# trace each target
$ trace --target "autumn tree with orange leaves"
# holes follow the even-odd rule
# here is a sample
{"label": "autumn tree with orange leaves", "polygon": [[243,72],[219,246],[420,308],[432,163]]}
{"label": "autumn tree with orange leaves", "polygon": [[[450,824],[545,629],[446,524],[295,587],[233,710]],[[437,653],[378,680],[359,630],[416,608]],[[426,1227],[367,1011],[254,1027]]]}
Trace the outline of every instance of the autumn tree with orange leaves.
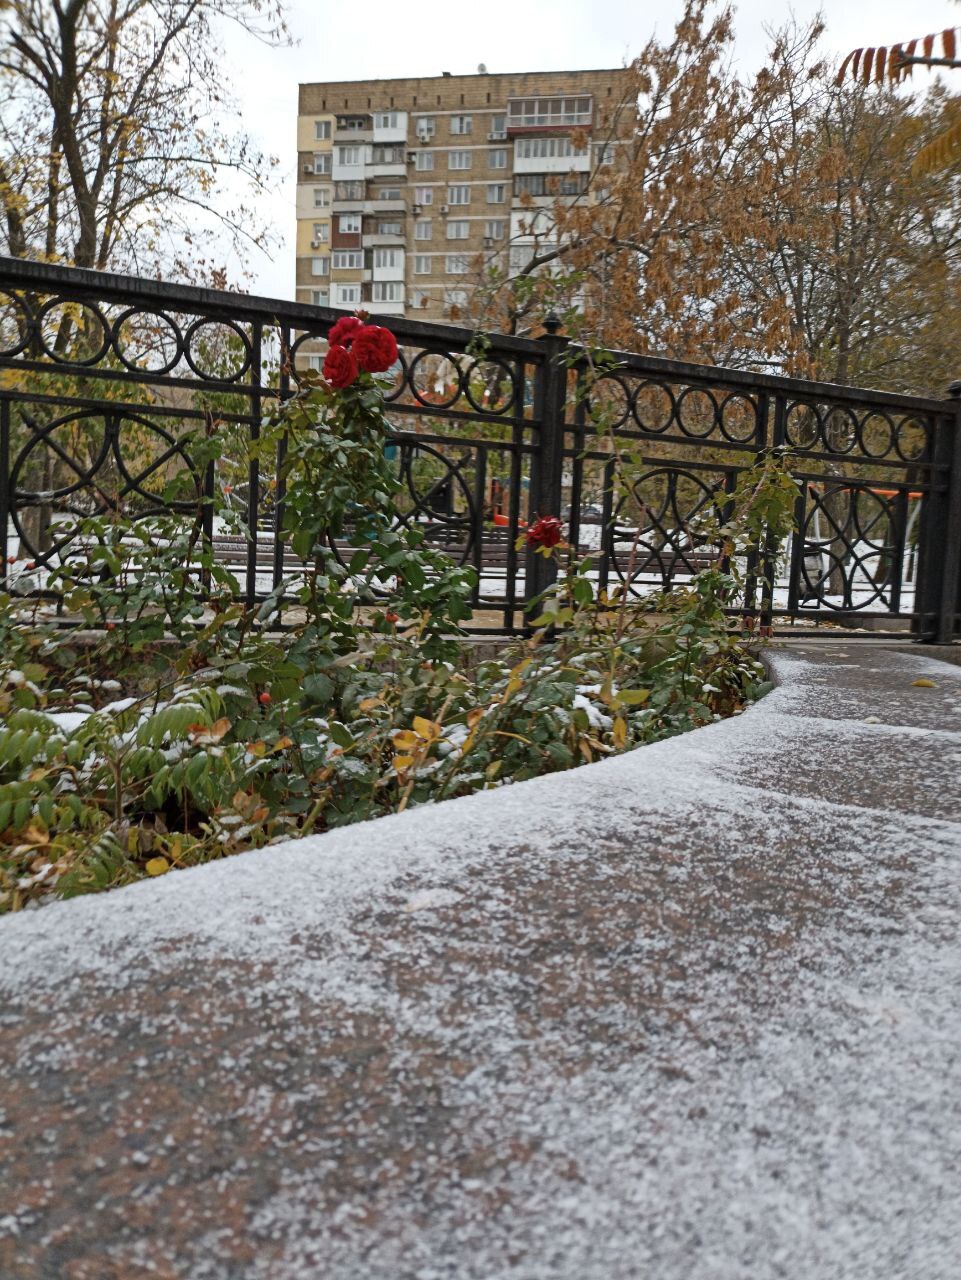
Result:
{"label": "autumn tree with orange leaves", "polygon": [[703,0],[691,0],[670,41],[651,40],[630,68],[629,129],[623,115],[611,125],[615,163],[593,167],[586,191],[530,210],[543,228],[523,265],[485,263],[474,309],[480,327],[531,331],[550,308],[561,314],[568,332],[607,347],[905,390],[936,390],[957,373],[957,361],[940,325],[956,313],[961,271],[957,170],[939,178],[912,176],[905,162],[936,138],[945,116],[961,118],[959,103],[938,86],[922,99],[848,80],[841,84],[820,51],[821,27],[790,27],[775,36],[771,60],[749,81],[731,67],[732,14]]}

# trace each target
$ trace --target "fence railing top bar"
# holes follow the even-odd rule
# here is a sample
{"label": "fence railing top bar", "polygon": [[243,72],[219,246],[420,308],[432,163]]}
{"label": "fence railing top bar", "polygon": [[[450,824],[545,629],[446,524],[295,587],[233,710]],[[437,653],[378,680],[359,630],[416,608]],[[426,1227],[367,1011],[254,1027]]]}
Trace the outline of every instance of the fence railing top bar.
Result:
{"label": "fence railing top bar", "polygon": [[911,410],[916,412],[954,414],[954,402],[946,398],[923,397],[755,372],[679,361],[668,358],[618,351],[608,353],[616,362],[610,373],[622,371],[727,387],[733,390],[765,391],[803,400],[824,400],[852,405]]}
{"label": "fence railing top bar", "polygon": [[[329,325],[352,312],[290,301],[174,283],[0,256],[0,289],[68,290],[86,300],[177,309],[232,319],[257,319],[268,324],[288,324],[292,329]],[[475,330],[393,316],[371,316],[373,322],[383,321],[403,345],[409,340],[444,346],[452,351],[464,350],[476,336]],[[536,340],[492,333],[489,337],[492,356],[513,355],[537,362],[544,361],[544,347]]]}

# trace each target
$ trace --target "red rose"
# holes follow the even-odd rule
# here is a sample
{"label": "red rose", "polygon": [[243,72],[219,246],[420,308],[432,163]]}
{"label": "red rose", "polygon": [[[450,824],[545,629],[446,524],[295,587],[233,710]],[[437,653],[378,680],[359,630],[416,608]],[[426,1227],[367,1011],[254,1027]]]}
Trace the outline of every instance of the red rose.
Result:
{"label": "red rose", "polygon": [[323,375],[330,385],[336,389],[346,388],[354,382],[358,373],[358,364],[353,352],[340,345],[332,345],[329,350],[323,364]]}
{"label": "red rose", "polygon": [[358,331],[364,327],[362,320],[355,316],[345,316],[336,322],[328,334],[328,342],[331,347],[339,345],[349,348]]}
{"label": "red rose", "polygon": [[392,332],[379,326],[367,325],[354,335],[352,351],[360,368],[365,371],[374,373],[387,371],[398,357],[397,344]]}
{"label": "red rose", "polygon": [[541,516],[529,529],[527,535],[528,544],[534,546],[553,547],[560,543],[563,525],[561,520],[555,516]]}

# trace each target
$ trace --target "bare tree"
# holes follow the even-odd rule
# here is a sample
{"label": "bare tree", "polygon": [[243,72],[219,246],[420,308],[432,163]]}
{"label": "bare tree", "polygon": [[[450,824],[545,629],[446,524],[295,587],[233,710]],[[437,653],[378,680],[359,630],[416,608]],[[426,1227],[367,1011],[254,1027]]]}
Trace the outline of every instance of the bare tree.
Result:
{"label": "bare tree", "polygon": [[264,243],[265,233],[248,206],[228,200],[221,180],[227,172],[238,176],[248,187],[261,188],[276,161],[259,153],[244,133],[225,124],[231,107],[218,32],[232,22],[268,44],[287,40],[279,0],[11,0],[0,12],[0,247],[5,253],[83,266],[191,276],[210,268],[202,260],[204,238],[226,233],[238,247]]}

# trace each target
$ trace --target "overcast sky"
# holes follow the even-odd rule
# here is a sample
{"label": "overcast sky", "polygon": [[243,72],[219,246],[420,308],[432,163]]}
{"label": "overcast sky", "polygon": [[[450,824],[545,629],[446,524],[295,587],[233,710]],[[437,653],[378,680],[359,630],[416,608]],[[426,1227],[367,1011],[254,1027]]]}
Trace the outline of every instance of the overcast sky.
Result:
{"label": "overcast sky", "polygon": [[[271,50],[235,33],[228,36],[226,68],[242,111],[245,126],[265,150],[282,157],[277,192],[262,203],[263,214],[273,222],[283,241],[271,260],[260,254],[247,264],[253,275],[250,291],[283,298],[293,298],[297,88],[299,82],[473,73],[482,62],[491,73],[614,67],[631,60],[654,31],[665,36],[682,6],[679,0],[660,0],[655,4],[626,0],[478,0],[454,5],[447,0],[390,1],[290,0],[287,6],[295,47]],[[859,45],[888,45],[960,22],[961,11],[948,0],[792,0],[742,0],[736,6],[736,56],[745,69],[761,64],[766,49],[765,26],[778,26],[793,13],[805,21],[821,11],[827,24],[826,47],[840,55]],[[922,86],[928,73],[916,73],[915,84]]]}

